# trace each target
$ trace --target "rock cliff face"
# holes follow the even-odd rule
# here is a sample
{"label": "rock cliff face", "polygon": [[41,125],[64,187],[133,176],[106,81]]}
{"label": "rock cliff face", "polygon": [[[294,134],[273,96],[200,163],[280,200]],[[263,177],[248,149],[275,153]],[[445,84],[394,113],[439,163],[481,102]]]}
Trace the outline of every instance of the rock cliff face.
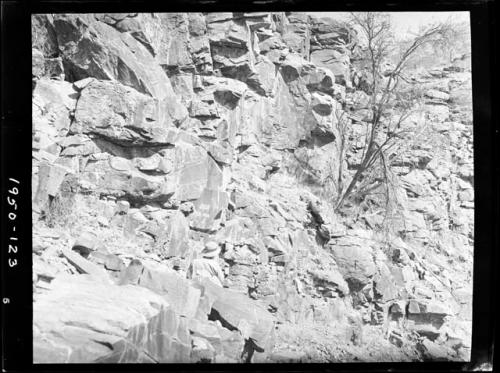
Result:
{"label": "rock cliff face", "polygon": [[[349,175],[351,161],[359,157],[353,145],[342,158],[339,120],[348,117],[350,131],[360,130],[365,120],[366,108],[358,98],[364,94],[351,61],[357,49],[355,32],[335,20],[314,18],[300,13],[249,13],[115,14],[33,15],[33,216],[34,362],[234,362],[333,361],[468,360],[470,352],[472,292],[473,225],[472,119],[469,72],[459,67],[442,67],[415,76],[425,87],[421,113],[406,124],[429,134],[424,140],[411,136],[395,170],[400,216],[391,223],[395,231],[384,236],[382,216],[359,208],[344,216],[334,214],[332,201],[337,197],[339,168]],[[210,263],[222,268],[223,288],[190,275],[191,264],[201,258],[206,242],[215,242],[221,251]]]}

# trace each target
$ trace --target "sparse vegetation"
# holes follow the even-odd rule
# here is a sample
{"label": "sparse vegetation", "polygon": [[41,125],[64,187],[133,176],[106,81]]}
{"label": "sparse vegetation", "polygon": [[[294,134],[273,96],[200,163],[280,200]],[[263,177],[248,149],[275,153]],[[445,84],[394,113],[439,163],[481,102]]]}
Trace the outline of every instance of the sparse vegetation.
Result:
{"label": "sparse vegetation", "polygon": [[[65,77],[44,71],[35,74],[33,127],[37,139],[32,158],[34,203],[33,225],[34,321],[33,360],[37,363],[301,362],[402,361],[431,359],[468,360],[471,351],[473,222],[474,208],[471,108],[469,104],[470,74],[464,64],[418,66],[431,48],[445,48],[449,24],[431,25],[405,41],[393,38],[388,15],[377,13],[353,14],[350,22],[305,13],[272,13],[160,13],[72,14],[34,15],[35,67],[62,61]],[[83,82],[71,78],[75,71],[85,71]]]}
{"label": "sparse vegetation", "polygon": [[41,218],[45,220],[46,225],[51,228],[58,227],[65,227],[69,228],[73,225],[75,221],[74,216],[74,210],[75,194],[71,193],[67,194],[60,193],[54,197],[49,198],[48,207],[44,210],[44,214]]}
{"label": "sparse vegetation", "polygon": [[[365,127],[362,137],[361,155],[359,163],[354,174],[346,184],[346,189],[341,188],[335,206],[335,211],[340,212],[347,199],[358,201],[362,200],[368,194],[384,186],[383,192],[386,200],[386,206],[389,207],[391,196],[391,186],[394,182],[394,177],[391,173],[391,166],[389,154],[412,129],[404,128],[403,124],[413,112],[418,99],[422,97],[422,92],[416,86],[416,82],[409,81],[405,74],[410,59],[419,49],[426,45],[434,45],[440,43],[449,38],[451,26],[443,23],[429,26],[413,37],[411,41],[403,43],[403,48],[395,43],[391,31],[391,26],[387,15],[371,12],[360,14],[352,14],[351,23],[360,30],[361,37],[365,39],[366,46],[362,53],[365,66],[365,76],[368,81],[369,105],[368,103],[369,120],[363,123]],[[339,186],[343,186],[347,175],[339,174]],[[397,55],[396,63],[390,64],[390,59]],[[341,130],[346,131],[347,124],[341,125]],[[353,140],[359,141],[359,136]],[[347,137],[345,132],[341,136]]]}

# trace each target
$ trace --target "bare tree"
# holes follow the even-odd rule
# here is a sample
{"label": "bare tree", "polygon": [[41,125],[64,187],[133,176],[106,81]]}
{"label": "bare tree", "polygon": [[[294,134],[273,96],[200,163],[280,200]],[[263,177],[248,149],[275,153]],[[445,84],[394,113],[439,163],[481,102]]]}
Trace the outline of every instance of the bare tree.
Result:
{"label": "bare tree", "polygon": [[[352,24],[359,29],[366,42],[365,54],[368,79],[368,92],[371,96],[369,105],[370,119],[367,124],[361,158],[360,162],[346,188],[339,193],[335,206],[336,213],[341,209],[348,198],[352,197],[353,193],[358,195],[365,194],[388,182],[390,167],[386,155],[389,150],[394,147],[408,130],[402,129],[402,124],[411,113],[413,98],[410,90],[401,89],[402,84],[414,84],[404,74],[407,63],[412,55],[424,45],[441,41],[449,34],[450,26],[444,23],[428,26],[412,38],[400,52],[394,64],[388,65],[389,58],[395,51],[389,19],[385,14],[368,12],[361,14],[352,13]],[[366,177],[369,173],[376,174],[374,183],[367,182]],[[373,172],[377,165],[382,173]],[[344,177],[339,173],[340,186]],[[341,144],[344,152],[345,144]]]}

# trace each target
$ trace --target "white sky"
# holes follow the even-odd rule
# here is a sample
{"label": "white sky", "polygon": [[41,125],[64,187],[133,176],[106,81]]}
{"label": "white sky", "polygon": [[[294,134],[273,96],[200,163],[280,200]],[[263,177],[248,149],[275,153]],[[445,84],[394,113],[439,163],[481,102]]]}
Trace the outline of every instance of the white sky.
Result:
{"label": "white sky", "polygon": [[[449,19],[455,22],[461,22],[465,21],[470,22],[469,12],[439,12],[433,11],[431,12],[385,12],[391,16],[391,20],[396,36],[402,37],[409,32],[414,32],[418,31],[419,27],[434,22],[445,21]],[[307,12],[308,14],[321,17],[327,17],[344,19],[350,14],[347,12]]]}

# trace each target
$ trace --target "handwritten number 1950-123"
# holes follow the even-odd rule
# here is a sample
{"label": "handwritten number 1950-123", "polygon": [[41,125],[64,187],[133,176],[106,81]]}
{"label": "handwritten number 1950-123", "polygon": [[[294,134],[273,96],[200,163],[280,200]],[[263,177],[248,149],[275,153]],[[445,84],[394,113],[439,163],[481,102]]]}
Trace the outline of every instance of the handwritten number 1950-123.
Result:
{"label": "handwritten number 1950-123", "polygon": [[[18,207],[17,202],[15,196],[19,195],[19,190],[17,186],[13,186],[8,190],[7,201],[8,205],[12,207],[11,208],[7,216],[11,223],[11,229],[13,234],[9,237],[9,241],[19,241],[15,234],[16,230],[15,222],[18,216]],[[18,245],[9,242],[8,247],[8,254],[12,255],[18,253]],[[12,268],[18,265],[17,258],[9,257],[8,260],[9,267]],[[9,182],[11,182],[19,185],[20,183],[19,181],[13,178],[9,178]]]}

